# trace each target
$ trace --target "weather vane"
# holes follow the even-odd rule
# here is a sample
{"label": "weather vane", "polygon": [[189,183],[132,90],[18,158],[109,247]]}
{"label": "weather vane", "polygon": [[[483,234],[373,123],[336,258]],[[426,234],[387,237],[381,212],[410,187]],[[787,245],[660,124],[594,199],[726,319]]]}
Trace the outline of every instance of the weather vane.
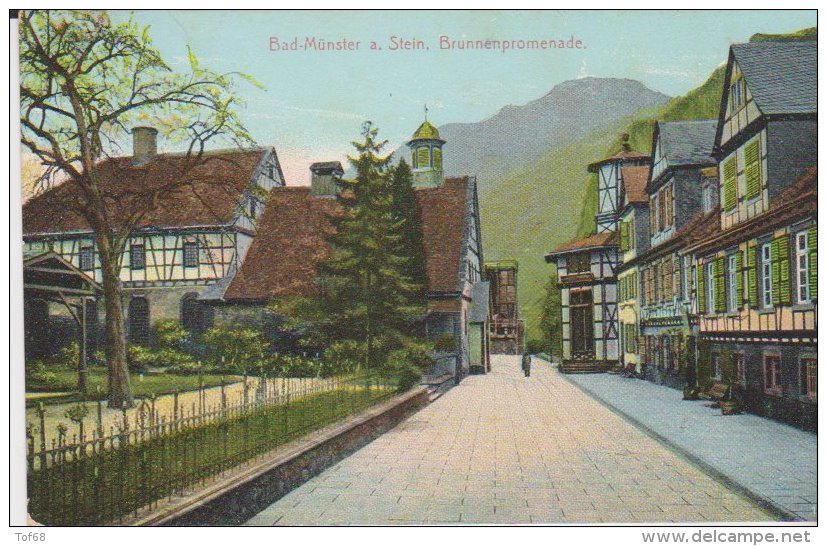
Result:
{"label": "weather vane", "polygon": [[429,120],[428,119],[428,109],[427,104],[424,105],[424,109],[425,121]]}

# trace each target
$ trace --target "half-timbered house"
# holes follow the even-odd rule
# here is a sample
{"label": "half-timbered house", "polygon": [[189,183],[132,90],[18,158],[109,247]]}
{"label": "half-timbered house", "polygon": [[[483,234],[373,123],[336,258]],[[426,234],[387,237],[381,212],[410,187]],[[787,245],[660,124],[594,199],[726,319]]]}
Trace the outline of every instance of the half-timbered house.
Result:
{"label": "half-timbered house", "polygon": [[650,245],[648,213],[648,199],[646,188],[650,173],[650,166],[649,165],[621,167],[621,184],[620,239],[621,264],[618,269],[618,312],[620,343],[620,360],[625,368],[639,372],[641,364],[639,356],[638,343],[640,332],[640,309],[638,297],[640,282],[639,271],[635,260],[638,255],[646,252]]}
{"label": "half-timbered house", "polygon": [[[471,365],[488,368],[488,340],[483,338],[487,334],[488,288],[480,273],[483,256],[476,178],[471,176],[444,178],[435,150],[444,144],[436,128],[426,122],[417,131],[411,142],[412,153],[421,160],[414,169],[421,176],[414,176],[415,196],[421,221],[425,255],[427,312],[422,322],[427,337],[445,347],[444,338],[450,339],[450,346],[435,373],[448,372],[460,378],[468,373]],[[341,176],[341,165],[315,164],[310,187],[293,187],[279,188],[271,192],[270,204],[260,221],[259,236],[253,241],[245,261],[226,285],[219,285],[208,297],[219,321],[242,321],[280,336],[278,313],[267,306],[272,301],[284,297],[313,295],[318,288],[315,281],[319,264],[330,254],[328,239],[334,228],[331,216],[344,213],[337,198],[337,184],[330,177]]]}
{"label": "half-timbered house", "polygon": [[565,372],[601,372],[619,365],[619,330],[617,300],[617,275],[620,258],[618,224],[621,205],[621,172],[624,167],[641,166],[649,164],[649,156],[631,149],[628,143],[628,135],[623,135],[622,150],[613,156],[589,165],[588,171],[597,175],[598,211],[595,217],[595,233],[562,245],[545,256],[547,262],[556,264],[561,292],[562,318],[562,355],[561,370]]}
{"label": "half-timbered house", "polygon": [[704,354],[699,363],[699,380],[723,379],[736,384],[736,392],[749,410],[811,429],[817,428],[817,84],[817,44],[813,42],[762,42],[732,45],[728,61],[715,144],[720,180],[720,230],[685,249],[694,256],[700,341],[704,343]]}
{"label": "half-timbered house", "polygon": [[519,315],[518,296],[518,262],[514,260],[501,260],[493,262],[489,262],[484,265],[484,276],[491,285],[491,321],[490,326],[491,352],[498,354],[522,354],[524,344],[524,324]]}
{"label": "half-timbered house", "polygon": [[[712,200],[704,191],[711,192],[713,185],[703,172],[716,164],[711,154],[717,123],[714,119],[705,121],[656,122],[653,134],[651,175],[646,189],[649,200],[649,219],[650,249],[629,262],[637,266],[642,280],[640,322],[642,339],[637,342],[643,352],[642,372],[648,380],[681,388],[686,384],[688,363],[694,363],[693,350],[695,337],[690,324],[687,295],[689,260],[678,253],[704,216],[704,203],[710,205]],[[691,229],[682,229],[691,224]]]}
{"label": "half-timbered house", "polygon": [[[266,207],[270,190],[285,184],[275,149],[227,150],[207,152],[198,163],[183,155],[156,153],[156,130],[142,126],[133,131],[134,155],[104,160],[99,166],[102,195],[116,224],[138,211],[129,196],[136,187],[140,192],[172,182],[173,177],[185,176],[187,182],[172,192],[164,193],[154,206],[147,206],[123,251],[120,277],[124,288],[128,339],[131,343],[144,344],[149,341],[151,323],[164,318],[180,319],[187,328],[198,330],[209,327],[210,310],[200,302],[200,297],[214,285],[231,276],[237,270],[257,232],[258,221]],[[101,270],[93,232],[77,208],[80,189],[70,180],[30,200],[23,207],[24,253],[27,257],[52,251],[96,281],[101,282]],[[27,314],[26,321],[49,321],[49,306],[29,306],[42,312]],[[91,306],[87,314],[92,321],[97,321],[97,306]]]}

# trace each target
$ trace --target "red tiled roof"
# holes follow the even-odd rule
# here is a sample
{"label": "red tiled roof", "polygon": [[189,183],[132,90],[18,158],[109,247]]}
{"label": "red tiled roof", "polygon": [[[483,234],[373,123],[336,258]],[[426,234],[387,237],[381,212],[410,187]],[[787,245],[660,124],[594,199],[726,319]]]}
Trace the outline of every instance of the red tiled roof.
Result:
{"label": "red tiled roof", "polygon": [[637,160],[648,159],[650,158],[649,154],[644,154],[644,153],[629,149],[622,149],[620,152],[610,157],[589,164],[587,168],[588,172],[597,172],[600,166],[606,163],[622,159],[629,160]]}
{"label": "red tiled roof", "polygon": [[[241,195],[250,183],[256,168],[266,153],[264,149],[209,152],[195,166],[182,155],[160,155],[143,165],[133,165],[131,157],[111,158],[99,164],[100,188],[114,222],[125,221],[135,211],[144,208],[152,190],[163,188],[165,184],[176,184],[182,179],[188,181],[176,190],[161,197],[156,207],[144,216],[138,227],[169,227],[224,224],[233,220]],[[73,205],[81,197],[81,189],[70,180],[30,200],[23,205],[23,234],[89,231],[89,225]]]}
{"label": "red tiled roof", "polygon": [[224,295],[225,301],[264,301],[277,297],[291,295],[312,296],[318,290],[315,281],[318,265],[330,255],[327,237],[333,233],[331,217],[342,214],[344,208],[334,199],[310,196],[310,187],[280,187],[271,191],[270,199],[259,221],[256,235],[244,259],[241,267],[229,285]]}
{"label": "red tiled roof", "polygon": [[605,232],[594,234],[578,239],[571,241],[559,246],[554,250],[546,255],[547,259],[556,254],[561,254],[578,250],[611,246],[617,246],[619,243],[619,236],[617,232]]}
{"label": "red tiled roof", "polygon": [[626,198],[629,203],[648,203],[648,196],[646,192],[646,187],[649,177],[651,169],[647,164],[642,166],[625,166],[621,168],[621,175],[623,182]]}
{"label": "red tiled roof", "polygon": [[465,232],[469,177],[446,178],[442,186],[435,188],[418,188],[415,193],[422,223],[423,236],[429,292],[452,292],[458,289],[460,267],[463,253],[463,243]]}
{"label": "red tiled roof", "polygon": [[[334,232],[331,217],[341,214],[344,210],[337,200],[311,196],[309,187],[287,187],[274,189],[259,223],[256,236],[238,272],[224,294],[224,301],[263,301],[282,296],[315,294],[317,287],[315,283],[319,264],[329,256],[330,249],[326,239]],[[469,177],[446,179],[443,185],[437,188],[417,189],[415,193],[422,223],[429,291],[452,292],[458,289],[464,237]]]}

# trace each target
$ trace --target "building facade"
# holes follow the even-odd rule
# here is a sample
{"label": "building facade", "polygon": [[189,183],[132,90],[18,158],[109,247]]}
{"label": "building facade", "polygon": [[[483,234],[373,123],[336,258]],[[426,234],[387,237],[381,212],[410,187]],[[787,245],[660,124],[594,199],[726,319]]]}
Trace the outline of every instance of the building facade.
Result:
{"label": "building facade", "polygon": [[641,372],[641,363],[638,345],[640,334],[640,309],[638,297],[641,283],[636,258],[648,250],[650,243],[648,227],[648,199],[645,188],[650,175],[650,168],[647,164],[641,166],[629,166],[621,168],[621,185],[620,240],[621,264],[618,268],[618,311],[620,342],[620,358],[622,366],[630,371]]}
{"label": "building facade", "polygon": [[688,294],[688,277],[689,263],[679,252],[688,239],[693,237],[704,216],[704,203],[711,203],[710,195],[704,196],[704,191],[710,191],[711,184],[704,174],[704,170],[716,165],[711,153],[717,124],[715,120],[702,121],[656,122],[653,134],[651,175],[646,189],[649,201],[649,220],[650,248],[630,263],[636,263],[641,278],[640,333],[639,345],[643,356],[641,370],[645,378],[680,389],[694,373],[694,352],[697,333],[691,324]]}
{"label": "building facade", "polygon": [[491,320],[490,327],[491,351],[496,354],[522,354],[524,346],[524,322],[520,319],[518,305],[518,273],[519,269],[517,260],[501,260],[494,262],[489,262],[484,265],[484,275],[491,286],[490,298]]}
{"label": "building facade", "polygon": [[[441,163],[434,165],[432,158],[438,156],[440,162],[442,141],[436,128],[426,121],[417,130],[411,142],[412,155],[428,157],[428,162],[418,163],[414,171],[415,198],[421,222],[427,281],[426,299],[427,310],[421,324],[423,333],[441,348],[435,375],[450,373],[460,379],[471,371],[472,366],[485,370],[489,368],[487,331],[489,311],[488,283],[482,279],[483,247],[475,176],[442,177]],[[260,219],[259,235],[253,242],[243,264],[226,282],[217,285],[208,298],[218,320],[229,323],[243,321],[250,327],[260,328],[275,335],[285,335],[279,328],[279,316],[269,303],[284,297],[314,295],[318,288],[315,283],[319,264],[330,255],[328,239],[335,228],[330,218],[345,211],[338,200],[338,178],[343,170],[338,163],[325,162],[312,165],[311,187],[288,187],[275,189],[270,198],[271,204]],[[424,145],[427,152],[418,152]]]}
{"label": "building facade", "polygon": [[588,171],[597,175],[598,211],[595,217],[595,234],[562,245],[545,256],[546,262],[556,264],[561,292],[562,318],[562,371],[573,373],[600,372],[616,367],[620,362],[620,340],[618,314],[617,276],[620,263],[620,236],[618,232],[621,204],[622,168],[647,165],[649,156],[631,149],[628,143],[628,135],[624,135],[622,149],[617,155],[589,165]]}
{"label": "building facade", "polygon": [[698,369],[699,381],[723,380],[735,384],[735,392],[748,410],[813,430],[817,428],[817,57],[816,42],[762,42],[733,45],[730,51],[714,149],[718,164],[720,183],[719,230],[685,249],[692,256],[697,288],[697,308],[703,353]]}
{"label": "building facade", "polygon": [[[258,221],[266,207],[271,190],[285,184],[275,149],[270,148],[208,152],[195,166],[189,166],[187,157],[174,154],[157,154],[156,130],[140,126],[133,131],[134,156],[109,159],[100,164],[101,191],[109,203],[127,203],[130,187],[146,189],[169,181],[172,174],[186,168],[187,185],[162,197],[157,206],[148,208],[124,248],[120,275],[124,291],[128,341],[138,344],[149,344],[152,323],[160,319],[177,319],[190,329],[202,330],[210,325],[211,313],[199,300],[213,286],[231,277],[241,264],[257,232]],[[100,262],[92,230],[77,211],[67,207],[79,190],[69,181],[29,200],[23,207],[24,255],[28,257],[52,251],[99,283],[102,278]],[[56,324],[61,322],[59,308],[27,303],[32,310],[25,319]],[[130,211],[113,204],[110,212],[117,221],[124,220]],[[89,306],[89,321],[97,323],[100,306]],[[61,339],[52,336],[51,348],[59,349]]]}

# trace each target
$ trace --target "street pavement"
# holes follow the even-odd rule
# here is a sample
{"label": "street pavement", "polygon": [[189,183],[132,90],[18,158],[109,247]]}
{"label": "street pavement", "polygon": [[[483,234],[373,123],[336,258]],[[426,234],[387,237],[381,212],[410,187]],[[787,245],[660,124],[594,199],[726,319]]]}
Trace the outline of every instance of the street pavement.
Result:
{"label": "street pavement", "polygon": [[817,521],[817,435],[765,418],[749,414],[725,416],[704,401],[682,401],[682,392],[646,381],[607,374],[567,375],[569,380],[671,444],[747,491],[798,520]]}
{"label": "street pavement", "polygon": [[467,377],[461,384],[384,435],[274,503],[246,523],[250,525],[350,525],[592,523],[736,522],[773,521],[775,516],[686,460],[571,384],[548,365],[535,359],[530,378],[522,376],[519,356],[494,356],[491,374]]}

